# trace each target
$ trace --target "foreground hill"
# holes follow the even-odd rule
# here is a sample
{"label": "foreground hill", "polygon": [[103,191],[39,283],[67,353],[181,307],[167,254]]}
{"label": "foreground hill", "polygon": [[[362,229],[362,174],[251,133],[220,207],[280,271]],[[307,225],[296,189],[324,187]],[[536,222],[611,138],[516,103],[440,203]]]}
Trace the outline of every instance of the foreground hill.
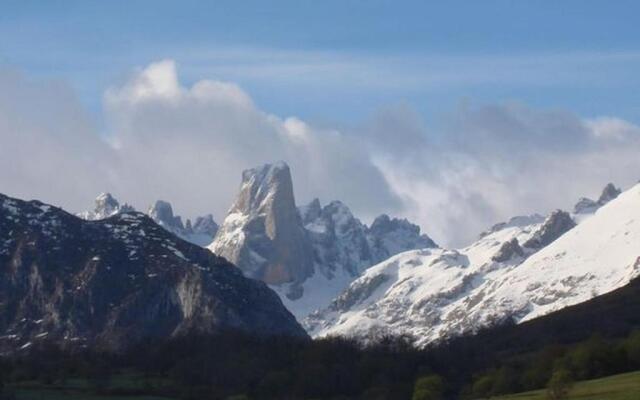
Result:
{"label": "foreground hill", "polygon": [[568,212],[556,211],[544,220],[537,216],[521,217],[495,227],[471,246],[460,250],[428,249],[406,252],[370,268],[324,310],[316,313],[305,321],[307,329],[315,336],[338,335],[364,337],[387,334],[411,334],[423,345],[434,341],[507,321],[523,322],[587,300],[625,285],[640,274],[640,184],[601,206],[576,226]]}
{"label": "foreground hill", "polygon": [[146,337],[164,338],[192,333],[204,333],[230,329],[248,331],[258,335],[290,335],[304,337],[305,333],[272,290],[262,283],[244,278],[238,269],[205,249],[182,240],[162,228],[145,215],[133,212],[119,213],[104,220],[86,221],[55,207],[35,201],[28,202],[0,195],[0,348],[4,350],[26,349],[41,339],[69,345],[91,345],[119,348]]}

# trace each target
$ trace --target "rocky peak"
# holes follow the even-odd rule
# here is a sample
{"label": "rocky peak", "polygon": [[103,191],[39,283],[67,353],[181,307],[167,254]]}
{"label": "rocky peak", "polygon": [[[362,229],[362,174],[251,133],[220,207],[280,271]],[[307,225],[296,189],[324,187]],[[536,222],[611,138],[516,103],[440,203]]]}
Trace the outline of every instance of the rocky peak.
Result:
{"label": "rocky peak", "polygon": [[172,207],[170,203],[162,200],[157,200],[153,205],[149,207],[147,214],[157,223],[162,226],[170,230],[185,230],[182,220],[180,216],[174,216]]}
{"label": "rocky peak", "polygon": [[540,249],[545,247],[571,229],[577,225],[568,213],[561,210],[555,210],[548,216],[543,224],[534,234],[531,238],[524,243],[524,247],[535,249]]}
{"label": "rocky peak", "polygon": [[308,205],[299,207],[299,212],[301,216],[304,225],[312,222],[316,220],[320,217],[322,211],[322,207],[320,202],[318,198],[314,198]]}
{"label": "rocky peak", "polygon": [[592,214],[598,209],[617,197],[621,193],[620,189],[615,187],[612,183],[608,183],[602,191],[600,196],[597,201],[584,197],[580,198],[574,207],[574,214]]}
{"label": "rocky peak", "polygon": [[289,168],[283,161],[275,164],[267,164],[260,167],[246,170],[242,174],[242,182],[239,193],[228,214],[209,248],[215,253],[228,259],[239,267],[248,276],[272,284],[303,282],[313,271],[311,249],[299,214],[295,204],[292,181]]}
{"label": "rocky peak", "polygon": [[100,193],[95,200],[94,211],[86,211],[78,214],[79,217],[88,220],[98,220],[107,218],[120,213],[134,211],[134,208],[126,203],[122,205],[109,193]]}
{"label": "rocky peak", "polygon": [[212,214],[207,214],[207,215],[196,218],[192,228],[193,233],[198,234],[203,234],[210,235],[213,239],[218,229],[218,224],[214,220]]}
{"label": "rocky peak", "polygon": [[210,244],[218,230],[218,226],[211,214],[206,215],[202,217],[197,217],[194,224],[188,219],[183,223],[181,217],[174,214],[171,204],[169,202],[158,200],[154,205],[149,208],[148,214],[154,221],[167,230],[187,241],[204,247]]}
{"label": "rocky peak", "polygon": [[420,233],[420,227],[410,222],[406,219],[390,218],[387,214],[382,214],[375,219],[367,232],[367,237],[376,261],[381,261],[391,256],[408,250],[426,248],[435,248],[439,246],[428,236]]}
{"label": "rocky peak", "polygon": [[111,214],[119,210],[120,206],[118,201],[109,193],[102,193],[96,198],[95,203],[95,212],[101,211],[107,214]]}
{"label": "rocky peak", "polygon": [[599,207],[598,203],[591,199],[582,196],[574,206],[574,214],[589,214],[595,212]]}
{"label": "rocky peak", "polygon": [[[175,216],[170,202],[159,200],[148,208],[147,215],[154,221],[168,231],[190,242],[204,247],[211,243],[217,231],[218,227],[211,214],[196,218],[194,226],[188,218],[184,225],[180,216]],[[102,193],[95,199],[95,209],[92,211],[87,211],[77,214],[78,217],[87,220],[99,220],[123,213],[135,211],[133,207],[125,203],[121,205],[110,193]]]}
{"label": "rocky peak", "polygon": [[605,205],[606,204],[610,201],[616,198],[621,194],[621,190],[620,189],[615,187],[612,183],[608,183],[603,190],[599,198],[597,203],[601,206]]}
{"label": "rocky peak", "polygon": [[517,238],[512,238],[512,239],[502,244],[499,250],[492,258],[493,261],[498,262],[506,262],[518,257],[521,258],[525,256],[525,254],[518,241]]}
{"label": "rocky peak", "polygon": [[341,269],[355,277],[365,268],[373,264],[370,251],[366,237],[366,226],[352,214],[349,208],[343,203],[339,201],[333,201],[322,208],[316,198],[307,208],[305,224],[314,249],[314,260],[321,272],[330,278]]}
{"label": "rocky peak", "polygon": [[283,162],[279,162],[274,164],[268,164],[255,168],[244,170],[242,173],[242,182],[240,192],[231,208],[230,213],[257,214],[262,213],[267,214],[271,217],[275,217],[272,212],[289,212],[295,208],[295,204],[292,181],[289,166]]}

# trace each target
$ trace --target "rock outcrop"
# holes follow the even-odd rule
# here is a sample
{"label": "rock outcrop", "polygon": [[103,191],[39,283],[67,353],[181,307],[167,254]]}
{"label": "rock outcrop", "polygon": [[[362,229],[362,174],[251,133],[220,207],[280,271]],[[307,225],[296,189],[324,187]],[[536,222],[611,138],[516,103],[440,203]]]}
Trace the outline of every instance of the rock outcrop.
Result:
{"label": "rock outcrop", "polygon": [[85,211],[77,215],[81,218],[88,220],[97,220],[104,219],[123,212],[135,211],[133,207],[125,203],[121,205],[110,193],[100,193],[95,200],[95,205],[93,211]]}
{"label": "rock outcrop", "polygon": [[247,276],[271,284],[293,283],[294,285],[302,282],[313,273],[313,262],[311,248],[295,204],[292,181],[289,167],[281,162],[243,171],[242,182],[239,194],[236,199],[209,249],[219,255],[226,258],[238,266]]}
{"label": "rock outcrop", "polygon": [[[171,204],[165,201],[159,200],[148,208],[147,214],[157,223],[168,231],[176,235],[185,240],[203,247],[209,245],[213,239],[217,231],[218,227],[211,214],[206,215],[202,217],[197,217],[193,226],[188,218],[184,224],[181,217],[174,215]],[[89,221],[104,219],[122,213],[136,211],[133,207],[125,203],[121,205],[110,193],[103,193],[98,196],[95,201],[95,207],[93,211],[85,211],[77,214],[78,217]]]}
{"label": "rock outcrop", "polygon": [[590,214],[595,213],[595,211],[620,195],[621,191],[619,188],[615,187],[612,183],[608,183],[602,191],[597,201],[584,197],[579,199],[579,200],[574,207],[574,214]]}
{"label": "rock outcrop", "polygon": [[540,249],[545,247],[554,241],[562,235],[577,225],[568,213],[561,210],[555,210],[548,216],[542,225],[535,234],[524,243],[522,246],[533,249]]}

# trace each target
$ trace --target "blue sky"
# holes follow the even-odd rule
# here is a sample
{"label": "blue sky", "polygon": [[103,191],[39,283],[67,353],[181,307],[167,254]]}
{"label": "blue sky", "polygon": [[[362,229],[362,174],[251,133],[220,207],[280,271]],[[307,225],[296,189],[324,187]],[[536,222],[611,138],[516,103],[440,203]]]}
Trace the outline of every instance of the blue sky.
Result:
{"label": "blue sky", "polygon": [[418,1],[219,1],[207,2],[131,1],[121,2],[83,1],[4,1],[0,14],[0,64],[24,70],[33,76],[61,79],[70,83],[90,110],[99,117],[102,93],[107,87],[125,79],[132,69],[166,57],[176,60],[186,84],[205,78],[232,80],[248,91],[262,108],[282,116],[295,115],[318,122],[349,123],[359,121],[378,108],[401,103],[408,104],[435,124],[439,116],[464,101],[484,103],[517,100],[536,107],[568,109],[584,116],[615,115],[637,122],[640,118],[640,29],[637,25],[640,4],[633,1],[454,1],[440,2]]}
{"label": "blue sky", "polygon": [[626,188],[640,179],[640,1],[238,1],[0,1],[0,189],[9,195],[46,200],[75,212],[87,209],[97,193],[106,191],[142,210],[157,199],[170,200],[181,215],[192,216],[210,213],[221,223],[236,191],[241,170],[281,159],[290,163],[299,205],[319,196],[323,204],[338,198],[366,222],[381,213],[410,218],[442,244],[466,244],[487,227],[516,215],[572,208],[579,196],[595,196],[610,181]]}

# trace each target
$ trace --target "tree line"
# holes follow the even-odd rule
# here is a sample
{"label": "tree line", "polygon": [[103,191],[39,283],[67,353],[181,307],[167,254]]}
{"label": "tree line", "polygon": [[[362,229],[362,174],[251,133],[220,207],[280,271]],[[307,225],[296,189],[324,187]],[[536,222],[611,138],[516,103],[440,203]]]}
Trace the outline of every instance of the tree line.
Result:
{"label": "tree line", "polygon": [[[455,398],[472,399],[547,387],[554,376],[566,375],[573,380],[590,379],[640,369],[640,331],[633,331],[628,337],[612,340],[596,335],[584,341],[569,345],[549,345],[539,350],[505,357],[495,354],[479,362],[476,353],[460,352],[460,340],[427,349],[416,349],[408,337],[388,337],[367,345],[343,338],[320,339],[315,341],[286,338],[258,338],[238,333],[225,333],[212,336],[193,336],[164,341],[147,341],[119,354],[90,351],[66,351],[52,344],[42,343],[27,355],[2,359],[0,370],[6,397],[11,395],[10,387],[17,382],[34,381],[52,385],[61,384],[70,379],[84,378],[96,393],[139,395],[143,394],[185,399],[396,399],[431,400]],[[135,374],[140,382],[130,389],[110,388],[110,379],[125,372]]]}

